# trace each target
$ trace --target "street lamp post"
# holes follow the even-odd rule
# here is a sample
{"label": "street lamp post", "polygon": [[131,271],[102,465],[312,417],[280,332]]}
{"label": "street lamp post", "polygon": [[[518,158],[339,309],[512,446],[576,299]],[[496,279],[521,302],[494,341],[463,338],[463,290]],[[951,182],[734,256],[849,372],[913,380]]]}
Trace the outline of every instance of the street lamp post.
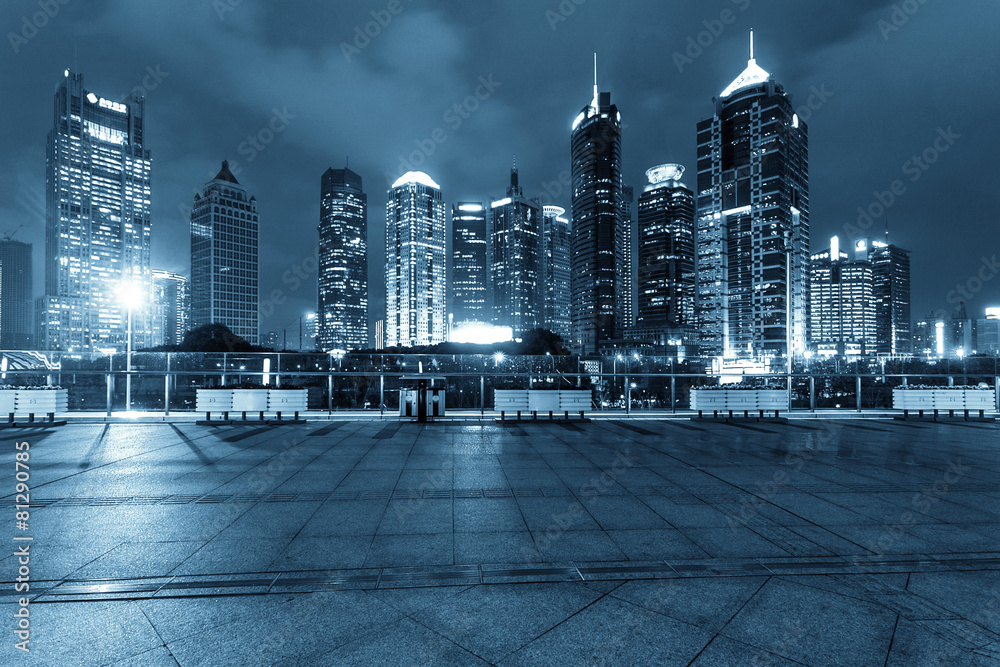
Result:
{"label": "street lamp post", "polygon": [[123,282],[119,289],[119,299],[127,307],[127,339],[126,344],[127,348],[126,363],[126,411],[131,412],[131,388],[132,370],[131,366],[133,338],[133,309],[142,303],[142,294],[140,286],[133,282]]}
{"label": "street lamp post", "polygon": [[792,294],[792,252],[791,231],[785,231],[784,235],[786,259],[786,387],[789,411],[791,407],[792,373],[792,306],[791,302]]}

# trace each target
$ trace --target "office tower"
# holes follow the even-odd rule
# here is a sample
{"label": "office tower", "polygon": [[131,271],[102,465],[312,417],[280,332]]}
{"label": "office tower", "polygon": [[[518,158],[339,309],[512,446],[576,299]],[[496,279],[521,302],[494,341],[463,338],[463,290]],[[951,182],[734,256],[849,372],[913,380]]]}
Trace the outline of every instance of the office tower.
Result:
{"label": "office tower", "polygon": [[623,257],[625,264],[623,268],[624,279],[623,284],[624,286],[621,329],[635,325],[637,307],[636,298],[637,270],[637,247],[636,242],[637,230],[633,213],[635,204],[634,188],[630,186],[623,186]]}
{"label": "office tower", "polygon": [[627,264],[625,256],[625,226],[622,172],[621,116],[616,106],[611,104],[611,92],[598,92],[595,56],[595,79],[593,99],[579,114],[572,125],[571,147],[572,217],[572,256],[571,263],[573,343],[583,354],[595,354],[603,341],[621,337],[627,290]]}
{"label": "office tower", "polygon": [[152,303],[154,311],[154,345],[176,345],[181,343],[189,328],[190,292],[190,283],[186,277],[172,272],[153,269],[152,274]]}
{"label": "office tower", "polygon": [[871,263],[864,258],[851,260],[847,253],[841,252],[838,237],[832,237],[830,249],[812,256],[810,266],[810,337],[812,345],[820,355],[874,355],[876,339],[876,327],[875,306],[872,299],[873,271]]}
{"label": "office tower", "polygon": [[445,287],[445,208],[440,187],[424,172],[407,172],[394,183],[388,193],[386,239],[387,312],[385,332],[386,346],[411,346],[435,344],[446,340]]}
{"label": "office tower", "polygon": [[539,212],[540,208],[537,201],[526,199],[518,183],[518,172],[515,166],[510,173],[510,182],[506,197],[491,203],[490,248],[490,281],[492,292],[492,320],[494,325],[511,328],[515,335],[519,335],[538,326]]}
{"label": "office tower", "polygon": [[148,299],[150,292],[150,155],[144,144],[144,98],[134,93],[121,103],[100,97],[84,88],[82,75],[66,70],[54,96],[54,127],[48,135],[46,157],[46,221],[45,294],[36,305],[38,348],[79,352],[114,347],[126,349],[128,310],[121,300],[122,285],[129,284],[144,296],[145,303],[133,311],[133,347],[141,348],[152,342]]}
{"label": "office tower", "polygon": [[258,219],[256,199],[250,196],[229,169],[228,161],[223,161],[220,172],[205,185],[201,194],[195,194],[191,217],[191,329],[213,323],[225,324],[234,334],[255,345],[259,342]]}
{"label": "office tower", "polygon": [[32,348],[34,336],[32,252],[32,244],[11,240],[8,234],[6,239],[0,240],[0,349],[11,350],[26,350]]}
{"label": "office tower", "polygon": [[[808,144],[806,124],[796,115],[785,89],[755,62],[752,35],[748,67],[719,95],[713,116],[697,124],[698,181],[697,186],[697,280],[696,305],[702,354],[751,357],[784,355],[786,351],[786,310],[790,310],[792,350],[796,354],[804,353],[807,336],[807,294],[809,249]],[[786,267],[786,242],[792,268]]]}
{"label": "office tower", "polygon": [[348,169],[331,169],[324,173],[321,180],[321,191],[319,237],[319,292],[318,321],[319,332],[317,346],[324,351],[338,349],[349,350],[366,348],[368,344],[367,199],[363,190],[361,176]]}
{"label": "office tower", "polygon": [[570,285],[570,254],[571,232],[569,220],[564,217],[566,210],[558,206],[545,206],[542,211],[540,268],[539,273],[541,326],[559,335],[568,343],[572,337],[572,321],[570,315],[571,296]]}
{"label": "office tower", "polygon": [[875,306],[876,330],[876,352],[880,354],[910,354],[913,349],[911,327],[910,251],[885,242],[866,239],[857,241],[857,252],[871,261],[873,270],[873,283],[872,294]]}
{"label": "office tower", "polygon": [[694,196],[690,189],[680,181],[685,168],[678,164],[663,164],[646,171],[649,182],[638,199],[638,279],[637,284],[638,302],[636,327],[646,330],[652,327],[672,329],[673,338],[682,338],[694,328],[695,271],[694,244]]}
{"label": "office tower", "polygon": [[[1000,308],[995,307],[985,308],[985,317],[977,320],[977,329],[976,352],[980,354],[986,354],[992,356],[997,356],[1000,352]],[[916,338],[914,335],[914,343]]]}
{"label": "office tower", "polygon": [[273,331],[269,331],[262,335],[261,344],[264,347],[272,349],[281,349],[281,338],[277,332]]}
{"label": "office tower", "polygon": [[452,260],[450,317],[455,326],[466,322],[489,322],[491,318],[487,302],[488,286],[488,245],[486,209],[481,202],[458,202],[452,209],[452,243],[451,252]]}

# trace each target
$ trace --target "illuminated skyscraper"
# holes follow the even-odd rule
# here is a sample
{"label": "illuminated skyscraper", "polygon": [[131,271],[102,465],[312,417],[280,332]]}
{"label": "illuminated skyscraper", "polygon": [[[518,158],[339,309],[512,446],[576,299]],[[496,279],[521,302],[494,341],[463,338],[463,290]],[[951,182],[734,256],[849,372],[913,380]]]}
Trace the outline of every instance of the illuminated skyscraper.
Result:
{"label": "illuminated skyscraper", "polygon": [[348,169],[331,169],[323,174],[321,184],[321,202],[319,232],[319,322],[318,348],[325,351],[336,349],[352,350],[368,348],[367,211],[367,197],[363,191],[361,176]]}
{"label": "illuminated skyscraper", "polygon": [[[798,118],[783,87],[755,62],[751,35],[750,59],[746,69],[718,96],[714,115],[697,125],[698,182],[697,187],[697,307],[701,351],[706,354],[759,356],[784,355],[786,348],[786,310],[790,290],[791,340],[794,353],[804,353],[807,333],[807,297],[809,246],[808,141],[806,124]],[[786,270],[786,233],[790,245],[791,271]]]}
{"label": "illuminated skyscraper", "polygon": [[557,206],[543,206],[541,233],[541,252],[539,278],[541,326],[559,335],[568,343],[572,336],[572,324],[570,316],[571,293],[570,288],[570,250],[571,232],[569,219],[563,217],[566,212],[564,208]]}
{"label": "illuminated skyscraper", "polygon": [[152,302],[154,317],[154,344],[159,345],[172,345],[179,344],[189,329],[190,291],[190,282],[185,276],[162,270],[152,270],[152,285],[153,295]]}
{"label": "illuminated skyscraper", "polygon": [[911,315],[910,251],[886,242],[867,239],[857,241],[856,251],[871,261],[873,270],[873,280],[872,295],[875,306],[876,336],[875,351],[881,354],[909,354],[913,349]]}
{"label": "illuminated skyscraper", "polygon": [[405,346],[428,345],[446,341],[445,266],[445,208],[440,187],[424,172],[407,172],[394,183],[388,193],[386,236],[387,311],[385,333],[387,346]]}
{"label": "illuminated skyscraper", "polygon": [[0,349],[15,350],[32,349],[34,336],[33,299],[32,244],[16,241],[9,239],[0,240]]}
{"label": "illuminated skyscraper", "polygon": [[204,188],[201,194],[195,194],[191,217],[191,328],[213,323],[225,324],[236,335],[255,345],[259,342],[258,220],[255,197],[249,197],[230,170],[227,161],[223,161],[221,170]]}
{"label": "illuminated skyscraper", "polygon": [[102,98],[84,88],[82,75],[68,70],[55,93],[54,127],[48,136],[46,158],[46,219],[45,294],[36,305],[37,345],[41,350],[90,351],[108,347],[126,348],[127,310],[118,298],[123,282],[137,285],[147,303],[133,312],[133,345],[137,348],[151,344],[149,297],[150,293],[150,155],[144,144],[144,98],[133,93],[122,102]]}
{"label": "illuminated skyscraper", "polygon": [[481,202],[460,202],[452,208],[452,257],[451,304],[450,313],[455,324],[466,322],[489,322],[491,318],[487,307],[488,261],[488,247],[486,209]]}
{"label": "illuminated skyscraper", "polygon": [[810,281],[810,337],[812,344],[820,354],[871,354],[875,353],[876,329],[875,306],[872,297],[872,264],[863,257],[852,260],[840,250],[838,237],[832,237],[830,249],[811,256]]}
{"label": "illuminated skyscraper", "polygon": [[685,168],[678,164],[664,164],[646,171],[649,181],[638,201],[638,305],[636,326],[648,330],[651,326],[672,329],[673,338],[681,338],[687,329],[694,326],[695,269],[694,264],[694,196],[690,189],[680,181]]}
{"label": "illuminated skyscraper", "polygon": [[598,92],[595,61],[594,99],[579,113],[573,124],[571,142],[572,214],[572,256],[571,261],[573,344],[585,354],[594,354],[603,340],[621,338],[628,294],[622,171],[621,117],[616,106],[611,104],[611,92]]}
{"label": "illuminated skyscraper", "polygon": [[625,185],[623,189],[623,257],[625,264],[623,268],[623,283],[624,289],[622,311],[622,322],[620,326],[623,330],[635,324],[636,314],[637,252],[635,216],[635,196],[633,186]]}
{"label": "illuminated skyscraper", "polygon": [[490,249],[490,281],[493,295],[492,302],[493,324],[502,327],[510,327],[516,336],[538,326],[539,213],[540,208],[537,200],[526,200],[518,183],[518,172],[516,167],[511,170],[510,181],[506,197],[491,204]]}

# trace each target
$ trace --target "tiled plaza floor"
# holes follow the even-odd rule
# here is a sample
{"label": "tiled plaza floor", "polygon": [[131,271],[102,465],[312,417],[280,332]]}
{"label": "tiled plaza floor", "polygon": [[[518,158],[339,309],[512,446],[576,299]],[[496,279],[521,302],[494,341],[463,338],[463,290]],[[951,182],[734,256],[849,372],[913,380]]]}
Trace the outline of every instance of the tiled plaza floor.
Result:
{"label": "tiled plaza floor", "polygon": [[[422,425],[389,421],[345,421],[274,427],[173,424],[72,424],[52,429],[4,431],[0,467],[0,496],[8,547],[0,561],[2,633],[0,664],[93,665],[550,665],[1000,665],[1000,427],[995,424],[793,419],[786,423],[654,420],[535,423],[451,422]],[[18,566],[14,536],[30,536],[30,655],[14,649]],[[15,526],[15,441],[30,442],[31,526],[24,532]]]}

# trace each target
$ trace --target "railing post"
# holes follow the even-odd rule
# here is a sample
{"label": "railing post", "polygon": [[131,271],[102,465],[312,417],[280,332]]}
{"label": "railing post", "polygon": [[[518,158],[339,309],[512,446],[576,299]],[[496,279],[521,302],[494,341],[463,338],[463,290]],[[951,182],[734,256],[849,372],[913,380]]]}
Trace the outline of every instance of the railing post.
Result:
{"label": "railing post", "polygon": [[810,376],[809,381],[809,398],[810,410],[815,413],[816,407],[815,376]]}
{"label": "railing post", "polygon": [[861,383],[861,379],[860,375],[856,375],[856,399],[857,411],[860,412],[862,411],[862,406]]}
{"label": "railing post", "polygon": [[170,371],[170,353],[167,353],[166,366],[166,373],[164,379],[164,415],[165,417],[169,416],[170,390],[170,380],[171,376]]}
{"label": "railing post", "polygon": [[333,400],[332,396],[333,392],[333,385],[332,366],[330,372],[328,376],[328,412],[332,415],[333,404]]}
{"label": "railing post", "polygon": [[384,394],[384,372],[380,372],[380,405],[385,405]]}
{"label": "railing post", "polygon": [[113,385],[114,381],[113,377],[113,373],[109,372],[106,377],[107,388],[106,393],[106,414],[109,418],[112,413],[113,389]]}
{"label": "railing post", "polygon": [[485,409],[485,380],[484,375],[481,375],[480,380],[480,399],[481,417],[484,413]]}
{"label": "railing post", "polygon": [[670,388],[671,412],[675,414],[676,412],[676,377],[673,375],[671,375]]}
{"label": "railing post", "polygon": [[995,376],[995,399],[996,403],[995,408],[996,411],[1000,412],[1000,376]]}

